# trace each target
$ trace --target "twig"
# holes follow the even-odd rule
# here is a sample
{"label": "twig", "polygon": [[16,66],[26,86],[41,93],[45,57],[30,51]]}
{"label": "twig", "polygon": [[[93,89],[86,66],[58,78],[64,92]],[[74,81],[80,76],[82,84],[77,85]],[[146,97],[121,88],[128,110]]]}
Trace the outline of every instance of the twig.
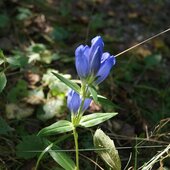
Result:
{"label": "twig", "polygon": [[170,143],[163,151],[155,156],[143,166],[138,169],[144,170],[148,170],[153,167],[153,165],[159,160],[157,159],[161,158],[166,152],[167,154],[170,149]]}

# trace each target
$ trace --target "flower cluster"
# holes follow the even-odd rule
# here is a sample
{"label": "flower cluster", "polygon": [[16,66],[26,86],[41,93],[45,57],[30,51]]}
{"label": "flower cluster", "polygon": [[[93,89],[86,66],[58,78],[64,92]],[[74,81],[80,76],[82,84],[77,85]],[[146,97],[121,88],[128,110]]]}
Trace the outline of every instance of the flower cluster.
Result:
{"label": "flower cluster", "polygon": [[80,45],[75,51],[76,61],[75,63],[77,72],[81,80],[86,80],[87,83],[89,83],[88,81],[89,79],[95,81],[94,83],[98,84],[102,82],[109,74],[112,67],[115,63],[115,57],[110,55],[108,52],[104,52],[103,54],[103,50],[104,44],[102,39],[100,36],[96,36],[98,37],[93,38],[91,42],[91,47],[87,46]]}
{"label": "flower cluster", "polygon": [[[84,84],[88,85],[93,84],[93,85],[97,85],[101,83],[109,74],[112,67],[115,63],[115,57],[111,55],[107,52],[103,52],[103,50],[104,44],[102,38],[99,36],[94,37],[91,42],[91,48],[87,45],[81,45],[76,49],[75,54],[75,62],[76,68],[78,75]],[[82,101],[82,97],[78,94],[75,91],[71,90],[68,95],[67,104],[68,107],[72,113],[77,113]],[[83,106],[82,111],[84,111],[89,107],[91,100],[91,99],[86,99]]]}

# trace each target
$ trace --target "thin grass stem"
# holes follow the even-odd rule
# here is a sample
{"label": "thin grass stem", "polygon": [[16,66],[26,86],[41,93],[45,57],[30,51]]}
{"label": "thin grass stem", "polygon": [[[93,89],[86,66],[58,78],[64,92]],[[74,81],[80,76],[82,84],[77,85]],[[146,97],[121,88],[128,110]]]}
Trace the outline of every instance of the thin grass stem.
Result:
{"label": "thin grass stem", "polygon": [[170,28],[169,28],[165,30],[147,39],[129,48],[115,55],[115,57],[117,57],[135,48],[145,43],[146,42],[151,40],[169,31],[170,31]]}

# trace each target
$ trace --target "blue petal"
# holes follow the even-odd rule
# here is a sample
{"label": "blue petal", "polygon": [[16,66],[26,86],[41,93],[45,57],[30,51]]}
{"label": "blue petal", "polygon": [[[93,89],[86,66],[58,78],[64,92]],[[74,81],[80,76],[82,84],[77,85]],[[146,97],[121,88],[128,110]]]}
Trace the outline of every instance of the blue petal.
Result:
{"label": "blue petal", "polygon": [[92,100],[92,99],[87,98],[87,100],[86,98],[84,104],[83,108],[83,112],[88,109],[89,106]]}
{"label": "blue petal", "polygon": [[84,48],[84,52],[83,50],[84,55],[86,58],[89,64],[89,56],[90,50],[89,46],[86,45]]}
{"label": "blue petal", "polygon": [[77,72],[80,78],[86,78],[88,76],[89,72],[89,60],[88,62],[89,58],[88,60],[89,52],[89,48],[90,47],[81,45],[76,49],[75,53],[76,59],[75,63]]}
{"label": "blue petal", "polygon": [[74,90],[70,90],[68,93],[67,102],[67,106],[70,110],[71,112],[76,113],[77,113],[78,110],[80,106],[80,102],[81,102],[79,94],[77,94]]}
{"label": "blue petal", "polygon": [[90,71],[91,74],[96,74],[98,71],[100,67],[101,59],[103,51],[103,48],[104,44],[102,38],[100,36],[96,36],[98,37],[93,38],[91,42],[92,43],[89,54]]}
{"label": "blue petal", "polygon": [[104,52],[106,53],[103,53],[101,59],[101,63],[102,63],[110,57],[110,54],[108,52]]}
{"label": "blue petal", "polygon": [[103,53],[102,57],[102,61],[101,66],[96,76],[97,77],[99,78],[96,80],[96,84],[97,84],[101,83],[105,78],[106,80],[106,78],[109,74],[112,67],[115,63],[115,58],[114,56],[110,56],[110,54],[108,53]]}
{"label": "blue petal", "polygon": [[91,40],[92,46],[95,48],[97,48],[99,45],[101,49],[103,49],[104,43],[101,37],[102,36],[97,36]]}
{"label": "blue petal", "polygon": [[100,67],[101,61],[102,52],[100,47],[98,47],[91,58],[90,65],[90,73],[95,75],[98,71]]}

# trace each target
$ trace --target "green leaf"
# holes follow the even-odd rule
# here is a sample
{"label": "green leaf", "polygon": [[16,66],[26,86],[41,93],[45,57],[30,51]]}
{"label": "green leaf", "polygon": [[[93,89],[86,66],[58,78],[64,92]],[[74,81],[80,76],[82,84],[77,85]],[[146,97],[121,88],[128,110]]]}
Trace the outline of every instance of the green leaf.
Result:
{"label": "green leaf", "polygon": [[18,9],[17,7],[18,13],[16,17],[18,20],[23,20],[28,18],[32,16],[32,12],[27,8],[18,7]]}
{"label": "green leaf", "polygon": [[28,63],[28,58],[22,55],[17,55],[10,57],[6,58],[7,61],[11,66],[16,67],[23,67],[27,65]]}
{"label": "green leaf", "polygon": [[28,83],[24,80],[20,79],[22,80],[17,80],[19,81],[15,84],[14,84],[13,88],[12,88],[8,91],[7,98],[9,102],[13,103],[17,102],[23,98],[28,96]]}
{"label": "green leaf", "polygon": [[56,134],[68,132],[73,130],[74,128],[73,124],[70,122],[66,120],[61,120],[49,126],[42,129],[38,134],[39,135],[43,136],[50,135],[54,135]]}
{"label": "green leaf", "polygon": [[0,72],[0,94],[2,92],[6,85],[7,81],[6,77],[4,73],[5,72]]}
{"label": "green leaf", "polygon": [[60,74],[56,73],[57,72],[52,72],[57,78],[68,86],[72,89],[78,93],[80,93],[80,87],[75,83],[70,80],[67,79]]}
{"label": "green leaf", "polygon": [[108,107],[106,106],[114,108],[119,108],[120,110],[120,107],[119,107],[105,97],[101,95],[97,95],[98,99],[98,102],[102,105]]}
{"label": "green leaf", "polygon": [[40,161],[45,154],[52,148],[53,144],[52,142],[51,144],[46,147],[41,153],[38,158],[36,165],[35,170],[37,170],[37,169],[39,165]]}
{"label": "green leaf", "polygon": [[98,102],[98,98],[96,89],[93,87],[89,87],[90,92],[93,98],[96,103]]}
{"label": "green leaf", "polygon": [[0,50],[0,65],[4,63],[5,61],[6,63],[6,59],[4,55],[2,50]]}
{"label": "green leaf", "polygon": [[12,131],[12,128],[8,125],[4,119],[0,117],[0,133],[1,135],[6,134],[11,131]]}
{"label": "green leaf", "polygon": [[27,159],[29,159],[39,155],[39,151],[44,150],[46,147],[46,140],[39,136],[31,135],[27,136],[22,137],[22,139],[20,143],[16,146],[17,151],[16,153],[17,157]]}
{"label": "green leaf", "polygon": [[[59,95],[65,96],[68,91],[69,87],[58,79],[54,74],[51,73],[54,72],[59,72],[56,70],[52,69],[48,69],[46,73],[46,74],[43,75],[42,79],[43,83],[45,83],[49,87],[51,95],[53,96],[57,96],[57,99]],[[70,79],[71,77],[71,75],[67,74],[62,74],[66,79]]]}
{"label": "green leaf", "polygon": [[99,124],[109,119],[118,114],[119,113],[95,113],[87,115],[86,115],[81,118],[79,125],[86,127],[91,127]]}
{"label": "green leaf", "polygon": [[54,150],[50,150],[49,153],[56,162],[62,167],[66,170],[76,170],[76,166],[72,159],[64,152],[55,151],[55,150],[59,150],[60,148],[56,146],[53,147]]}
{"label": "green leaf", "polygon": [[[100,150],[97,151],[97,152],[99,155],[107,164],[112,170],[121,170],[121,163],[118,152],[115,147],[114,143],[101,129],[97,129],[94,135],[93,139],[95,148]],[[101,150],[102,149],[104,150]]]}
{"label": "green leaf", "polygon": [[150,67],[155,66],[159,64],[160,64],[160,63],[162,59],[162,55],[160,54],[152,54],[154,55],[150,55],[146,57],[145,56],[144,62],[146,63],[147,67]]}
{"label": "green leaf", "polygon": [[43,44],[37,43],[35,44],[31,44],[33,45],[29,46],[28,51],[34,53],[41,53],[45,51],[47,49],[45,45]]}
{"label": "green leaf", "polygon": [[61,115],[62,111],[62,107],[64,104],[64,98],[59,97],[57,98],[51,98],[51,99],[46,101],[42,108],[43,110],[43,112],[39,112],[41,113],[37,115],[39,119],[44,121],[52,118],[56,116],[57,116]]}
{"label": "green leaf", "polygon": [[38,158],[36,165],[35,170],[37,170],[40,162],[43,157],[46,153],[48,153],[49,150],[58,143],[59,143],[65,140],[73,134],[67,134],[63,136],[59,136],[61,137],[57,139],[59,140],[57,140],[53,143],[49,142],[51,141],[45,140],[47,146],[41,153]]}

